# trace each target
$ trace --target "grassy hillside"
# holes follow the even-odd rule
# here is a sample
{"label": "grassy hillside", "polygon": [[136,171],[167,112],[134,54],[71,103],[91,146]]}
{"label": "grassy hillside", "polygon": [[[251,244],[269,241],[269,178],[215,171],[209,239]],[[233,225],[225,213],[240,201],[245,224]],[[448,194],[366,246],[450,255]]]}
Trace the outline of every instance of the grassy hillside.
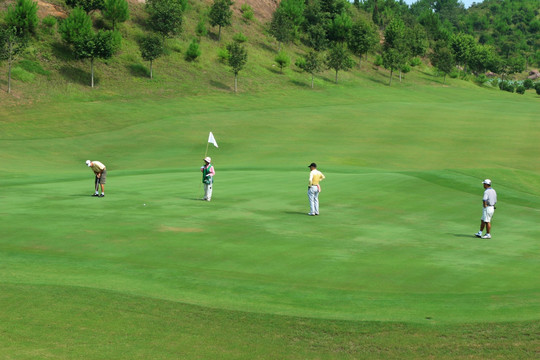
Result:
{"label": "grassy hillside", "polygon": [[[540,343],[539,321],[538,242],[539,177],[535,156],[539,152],[536,98],[495,91],[425,85],[402,89],[365,81],[366,87],[342,86],[327,91],[287,90],[234,96],[227,94],[158,99],[73,101],[2,108],[0,155],[4,188],[0,196],[3,235],[0,239],[0,303],[5,310],[0,317],[1,347],[12,358],[254,358],[533,358]],[[481,179],[491,177],[500,196],[491,241],[474,239],[480,218]],[[196,200],[202,196],[199,167],[210,129],[221,147],[209,149],[217,170],[214,200],[209,203]],[[307,217],[307,164],[315,160],[325,174],[319,217]],[[104,161],[110,171],[105,199],[92,198],[92,174],[83,163],[88,158]]]}
{"label": "grassy hillside", "polygon": [[[291,66],[281,73],[274,63],[278,44],[266,31],[268,17],[272,8],[271,2],[246,1],[255,7],[255,20],[247,22],[242,19],[239,9],[243,2],[237,2],[232,26],[224,29],[221,42],[217,43],[217,29],[209,28],[209,35],[201,40],[202,57],[193,62],[185,61],[185,51],[195,35],[195,25],[207,8],[207,1],[191,1],[184,18],[183,32],[180,36],[167,40],[166,55],[156,60],[154,65],[155,79],[149,80],[149,64],[141,59],[138,41],[147,31],[145,5],[131,0],[130,4],[130,19],[119,26],[123,38],[121,50],[110,60],[96,60],[95,72],[97,89],[90,89],[90,62],[75,59],[69,50],[62,42],[56,30],[56,24],[52,29],[41,23],[38,33],[24,53],[20,55],[14,69],[13,95],[0,91],[0,100],[4,105],[50,101],[62,101],[66,99],[89,100],[112,98],[150,98],[223,93],[232,91],[233,77],[228,67],[218,60],[217,52],[238,33],[242,33],[248,37],[248,62],[239,79],[239,91],[247,93],[266,91],[303,89],[309,86],[309,76],[298,69],[294,64],[295,60],[305,52],[305,48],[299,43],[286,44],[284,48],[291,58]],[[384,87],[389,81],[389,72],[381,67],[373,66],[373,57],[348,72],[341,72],[339,76],[341,85],[365,86],[373,83]],[[394,82],[393,86],[398,88],[419,84],[441,85],[443,78],[436,77],[431,67],[421,65],[405,76],[403,83]],[[55,2],[53,8],[50,3],[40,2],[40,18],[50,14],[61,17],[70,10],[60,2]],[[325,71],[317,76],[315,82],[316,90],[335,87],[333,71]],[[111,28],[98,11],[92,14],[95,28]],[[448,78],[448,85],[470,87],[476,85]],[[1,75],[0,88],[5,90],[7,86],[7,76]],[[8,66],[5,62],[0,65],[0,72],[6,75]],[[11,2],[4,0],[2,8]]]}

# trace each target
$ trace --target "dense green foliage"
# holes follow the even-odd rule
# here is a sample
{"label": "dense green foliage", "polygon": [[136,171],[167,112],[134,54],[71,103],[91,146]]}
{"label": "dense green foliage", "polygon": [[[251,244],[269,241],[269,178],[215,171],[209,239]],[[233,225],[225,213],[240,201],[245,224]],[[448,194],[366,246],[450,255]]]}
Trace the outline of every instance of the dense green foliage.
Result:
{"label": "dense green foliage", "polygon": [[232,19],[232,12],[231,7],[233,3],[231,0],[214,0],[214,2],[210,9],[209,15],[209,19],[211,26],[218,26],[218,41],[222,40],[221,39],[221,33],[222,27],[230,26]]}
{"label": "dense green foliage", "polygon": [[126,0],[105,0],[104,9],[103,13],[104,17],[112,22],[113,26],[113,31],[117,30],[116,29],[116,24],[120,22],[125,22],[129,17],[129,11],[128,4]]}
{"label": "dense green foliage", "polygon": [[146,3],[146,8],[149,15],[148,24],[154,31],[162,35],[163,38],[170,37],[177,35],[182,31],[183,15],[186,5],[186,1],[176,0],[148,0]]}
{"label": "dense green foliage", "polygon": [[5,15],[5,26],[9,28],[16,28],[18,36],[29,36],[35,34],[38,25],[37,8],[37,2],[30,0],[17,0],[16,4],[9,7]]}

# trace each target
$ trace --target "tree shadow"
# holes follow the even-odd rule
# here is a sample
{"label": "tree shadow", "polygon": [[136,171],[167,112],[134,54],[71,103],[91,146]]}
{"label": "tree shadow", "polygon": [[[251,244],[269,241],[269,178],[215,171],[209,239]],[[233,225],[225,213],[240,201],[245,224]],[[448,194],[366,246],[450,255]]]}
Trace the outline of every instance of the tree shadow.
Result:
{"label": "tree shadow", "polygon": [[274,67],[270,66],[266,68],[268,69],[268,70],[273,73],[279,75],[283,75],[283,73],[278,69]]}
{"label": "tree shadow", "polygon": [[[66,79],[72,82],[87,86],[91,86],[91,76],[90,72],[82,70],[78,68],[70,66],[64,65],[66,66],[61,67],[59,71],[62,76]],[[99,78],[94,73],[94,84],[95,86],[99,84]]]}
{"label": "tree shadow", "polygon": [[59,42],[54,42],[51,46],[53,55],[58,59],[64,61],[74,60],[75,58],[69,46],[63,43]]}
{"label": "tree shadow", "polygon": [[147,67],[142,64],[130,64],[126,65],[126,67],[129,71],[132,76],[144,78],[150,78],[150,71]]}
{"label": "tree shadow", "polygon": [[291,80],[291,83],[297,86],[305,88],[311,88],[310,81],[306,82],[301,81],[292,79],[294,80]]}
{"label": "tree shadow", "polygon": [[212,86],[219,89],[226,90],[231,90],[230,86],[229,86],[225,84],[214,80],[210,80],[209,83]]}
{"label": "tree shadow", "polygon": [[257,46],[261,48],[270,52],[278,54],[277,53],[277,49],[274,48],[270,46],[269,45],[259,41],[256,45]]}

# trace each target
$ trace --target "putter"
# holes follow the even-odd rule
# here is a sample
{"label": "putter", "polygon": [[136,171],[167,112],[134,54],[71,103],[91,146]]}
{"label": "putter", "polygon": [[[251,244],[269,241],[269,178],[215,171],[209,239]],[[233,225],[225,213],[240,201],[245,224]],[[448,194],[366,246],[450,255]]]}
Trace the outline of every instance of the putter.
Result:
{"label": "putter", "polygon": [[95,192],[94,196],[97,192],[98,193],[100,181],[100,180],[96,175],[95,188]]}

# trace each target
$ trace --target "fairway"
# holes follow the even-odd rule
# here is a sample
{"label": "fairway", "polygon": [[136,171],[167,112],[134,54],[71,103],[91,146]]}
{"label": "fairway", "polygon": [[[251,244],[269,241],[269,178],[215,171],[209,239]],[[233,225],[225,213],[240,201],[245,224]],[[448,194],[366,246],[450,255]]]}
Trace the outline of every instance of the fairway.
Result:
{"label": "fairway", "polygon": [[[486,352],[478,357],[530,358],[539,347],[540,281],[540,191],[538,98],[486,90],[421,86],[414,89],[383,88],[372,86],[328,90],[163,99],[73,102],[0,109],[1,208],[0,267],[0,305],[11,310],[0,317],[0,330],[9,340],[0,340],[14,358],[109,358],[100,354],[111,351],[106,345],[91,346],[109,338],[114,345],[131,333],[133,347],[115,347],[115,358],[178,358],[177,345],[186,357],[251,357],[241,343],[251,332],[285,335],[254,341],[252,357],[277,358],[355,358],[362,350],[361,344],[338,353],[331,343],[299,348],[285,340],[299,335],[301,344],[310,340],[288,328],[302,321],[315,335],[329,328],[353,333],[365,325],[375,333],[398,332],[412,348],[387,355],[415,357],[422,345],[406,335],[414,331],[460,337],[456,329],[494,329],[510,336],[502,351],[481,343]],[[490,240],[475,239],[481,217],[482,179],[491,178],[499,197]],[[209,147],[216,173],[212,202],[203,202],[200,170],[209,130],[215,135],[219,148]],[[321,216],[310,218],[306,190],[310,163],[314,161],[325,175],[320,196]],[[108,168],[106,198],[93,198],[93,173],[83,164],[88,159],[102,161]],[[440,358],[465,356],[471,344],[444,345]],[[59,335],[43,336],[38,329],[48,323]],[[62,336],[72,339],[67,349],[57,343]],[[210,346],[200,339],[206,334],[215,340]],[[373,351],[373,357],[385,357],[385,352]],[[337,337],[344,345],[355,340]],[[239,331],[233,335],[225,329],[229,326]],[[375,349],[389,345],[369,343]],[[173,322],[180,317],[185,328]]]}

